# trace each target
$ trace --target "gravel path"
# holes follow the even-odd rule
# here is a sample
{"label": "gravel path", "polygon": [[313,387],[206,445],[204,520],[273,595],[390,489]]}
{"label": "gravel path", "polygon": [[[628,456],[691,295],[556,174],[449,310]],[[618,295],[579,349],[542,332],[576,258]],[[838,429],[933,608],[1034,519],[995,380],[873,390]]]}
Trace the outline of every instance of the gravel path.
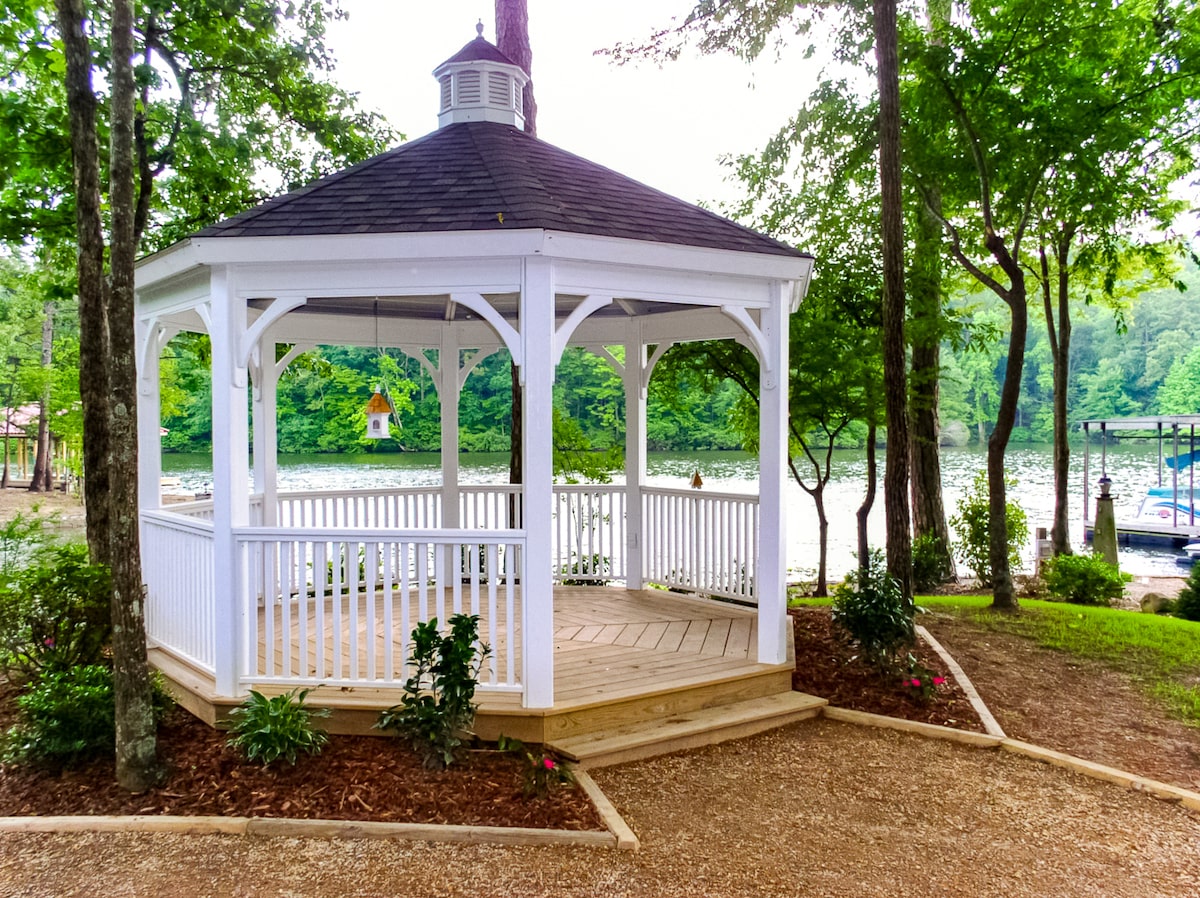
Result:
{"label": "gravel path", "polygon": [[378,842],[155,835],[0,835],[0,895],[11,896],[394,896],[905,896],[1097,896],[1200,896],[1200,819],[1178,807],[1020,757],[816,719],[751,739],[595,772],[595,777],[641,838],[642,851],[635,855],[602,850],[435,845]]}

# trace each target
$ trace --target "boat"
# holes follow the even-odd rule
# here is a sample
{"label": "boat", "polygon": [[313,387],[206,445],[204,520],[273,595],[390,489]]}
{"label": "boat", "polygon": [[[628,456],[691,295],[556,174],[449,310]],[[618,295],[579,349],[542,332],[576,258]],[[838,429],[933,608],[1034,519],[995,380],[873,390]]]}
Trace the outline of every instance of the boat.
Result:
{"label": "boat", "polygon": [[1176,489],[1168,486],[1150,488],[1141,503],[1136,519],[1141,522],[1168,525],[1189,525],[1200,521],[1200,509],[1197,505],[1200,491],[1182,488]]}

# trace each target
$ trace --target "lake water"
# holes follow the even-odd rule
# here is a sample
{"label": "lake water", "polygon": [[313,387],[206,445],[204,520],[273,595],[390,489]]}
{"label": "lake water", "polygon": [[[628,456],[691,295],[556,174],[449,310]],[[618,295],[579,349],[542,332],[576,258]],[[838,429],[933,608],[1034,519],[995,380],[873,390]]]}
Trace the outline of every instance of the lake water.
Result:
{"label": "lake water", "polygon": [[[390,453],[354,455],[281,455],[278,461],[280,490],[375,488],[439,485],[441,480],[437,453]],[[686,488],[694,471],[700,471],[705,489],[727,492],[756,492],[757,461],[747,454],[735,452],[690,452],[686,453],[649,453],[648,471],[650,485]],[[855,565],[856,528],[855,513],[864,493],[865,459],[860,451],[836,450],[832,478],[826,489],[826,507],[830,522],[828,565],[831,579],[838,579]],[[1050,446],[1011,447],[1007,456],[1008,469],[1019,485],[1009,493],[1027,512],[1031,531],[1040,526],[1050,527],[1053,506],[1053,477]],[[1147,489],[1157,482],[1157,447],[1152,443],[1127,442],[1107,448],[1107,472],[1113,480],[1118,521],[1133,517]],[[794,580],[814,576],[817,563],[817,518],[812,499],[790,480],[787,487],[789,576]],[[948,514],[954,514],[957,501],[967,492],[976,473],[987,467],[983,448],[947,449],[942,452],[944,498]],[[1183,553],[1145,548],[1121,548],[1121,569],[1137,576],[1173,576],[1186,572],[1174,560]],[[180,477],[182,492],[196,492],[210,483],[213,474],[209,456],[171,453],[163,455],[163,475]],[[505,483],[508,476],[508,455],[504,454],[464,454],[461,459],[462,483]],[[1070,517],[1073,541],[1082,548],[1083,448],[1073,448]],[[882,497],[882,450],[880,487],[869,523],[871,544],[883,547],[885,536]],[[1090,479],[1094,482],[1100,477],[1100,447],[1092,446]],[[1026,569],[1032,568],[1033,542],[1024,551]]]}

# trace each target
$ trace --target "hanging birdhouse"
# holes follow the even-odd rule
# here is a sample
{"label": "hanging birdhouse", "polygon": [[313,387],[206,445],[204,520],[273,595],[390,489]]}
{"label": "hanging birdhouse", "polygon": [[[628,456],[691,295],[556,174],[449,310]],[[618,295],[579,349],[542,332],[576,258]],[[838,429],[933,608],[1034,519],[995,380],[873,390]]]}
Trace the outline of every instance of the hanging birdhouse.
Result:
{"label": "hanging birdhouse", "polygon": [[692,476],[690,483],[691,487],[695,489],[699,489],[704,485],[699,471],[697,468]]}
{"label": "hanging birdhouse", "polygon": [[384,397],[377,388],[366,406],[367,420],[367,439],[386,439],[390,437],[389,426],[389,419],[391,410],[389,402]]}

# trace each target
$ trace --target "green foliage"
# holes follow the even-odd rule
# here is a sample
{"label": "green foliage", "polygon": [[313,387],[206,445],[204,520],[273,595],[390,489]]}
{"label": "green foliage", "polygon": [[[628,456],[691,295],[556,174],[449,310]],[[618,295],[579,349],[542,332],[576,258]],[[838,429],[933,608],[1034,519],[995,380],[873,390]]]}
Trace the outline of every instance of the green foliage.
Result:
{"label": "green foliage", "polygon": [[1050,559],[1044,564],[1042,576],[1048,591],[1052,596],[1075,604],[1094,605],[1110,605],[1124,594],[1124,584],[1130,577],[1121,574],[1118,568],[1104,560],[1102,554],[1086,555],[1059,555]]}
{"label": "green foliage", "polygon": [[1200,563],[1194,564],[1185,584],[1174,603],[1174,614],[1178,617],[1191,621],[1200,621]]}
{"label": "green foliage", "polygon": [[[69,766],[92,757],[113,754],[115,742],[115,712],[112,671],[106,664],[93,664],[59,669],[44,669],[16,700],[20,721],[5,735],[3,756],[14,761],[41,763],[56,767]],[[156,721],[160,720],[170,706],[171,701],[160,674],[151,677],[153,709]]]}
{"label": "green foliage", "polygon": [[498,749],[514,756],[522,761],[522,791],[526,798],[546,798],[560,786],[575,784],[575,778],[571,770],[552,753],[545,750],[532,751],[520,740],[500,735],[498,742]]}
{"label": "green foliage", "polygon": [[449,631],[445,636],[439,632],[436,617],[420,624],[412,631],[412,651],[408,660],[413,674],[405,681],[403,701],[381,713],[375,728],[394,731],[402,738],[407,740],[428,769],[441,769],[453,764],[474,721],[476,707],[473,701],[479,673],[491,649],[478,642],[478,616],[457,614],[448,619]]}
{"label": "green foliage", "polygon": [[292,765],[296,765],[300,752],[317,755],[328,741],[327,732],[313,725],[313,718],[330,716],[329,709],[312,710],[304,707],[304,703],[311,689],[295,690],[269,698],[252,689],[243,704],[230,712],[229,743],[250,761],[259,762],[265,767],[282,757]]}
{"label": "green foliage", "polygon": [[894,669],[897,665],[897,656],[912,646],[915,640],[914,616],[916,609],[911,600],[905,598],[900,583],[887,572],[885,561],[881,552],[872,550],[866,570],[856,570],[848,574],[844,582],[836,588],[832,608],[832,619],[860,648],[865,659],[882,670]]}
{"label": "green foliage", "polygon": [[41,548],[0,587],[0,666],[11,679],[30,680],[43,670],[62,670],[78,665],[94,665],[102,660],[111,637],[111,580],[106,567],[89,564],[87,547],[81,543]]}
{"label": "green foliage", "polygon": [[[986,472],[979,472],[974,479],[971,490],[958,501],[956,514],[949,520],[959,539],[955,547],[956,557],[970,567],[985,587],[991,585],[989,497]],[[1014,569],[1020,566],[1020,550],[1028,538],[1029,532],[1026,514],[1016,501],[1007,501],[1005,515],[1008,536],[1009,564]],[[1016,488],[1016,480],[1008,480],[1009,492]]]}
{"label": "green foliage", "polygon": [[919,591],[928,591],[943,583],[948,577],[945,569],[946,547],[941,539],[934,534],[926,533],[914,538],[912,545],[914,588]]}
{"label": "green foliage", "polygon": [[946,678],[923,666],[910,655],[909,659],[908,668],[902,679],[903,684],[908,691],[922,701],[928,701],[935,697],[939,689],[945,682]]}

